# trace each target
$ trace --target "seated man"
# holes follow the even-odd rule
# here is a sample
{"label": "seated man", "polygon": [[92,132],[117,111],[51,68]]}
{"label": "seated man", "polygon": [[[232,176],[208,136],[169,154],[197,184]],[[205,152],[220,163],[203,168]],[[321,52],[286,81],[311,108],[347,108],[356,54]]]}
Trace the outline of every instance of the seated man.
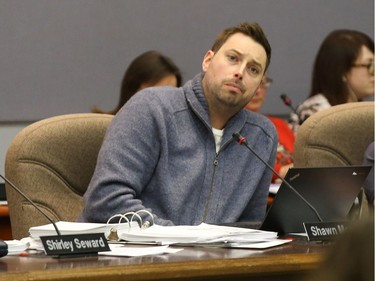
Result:
{"label": "seated man", "polygon": [[274,165],[278,138],[274,126],[266,117],[244,109],[257,90],[269,65],[271,49],[266,37],[258,24],[243,23],[225,30],[219,35],[211,49],[204,56],[202,65],[203,73],[196,76],[181,88],[169,87],[151,87],[140,91],[130,99],[114,118],[108,129],[98,157],[97,164],[92,180],[84,197],[85,206],[78,220],[89,222],[106,222],[112,215],[145,210],[152,214],[154,223],[161,225],[196,225],[202,222],[218,224],[246,221],[262,221],[267,207],[267,199],[272,173],[263,163],[243,147],[238,144],[232,136],[236,131],[248,137],[248,141],[261,157],[271,165]]}

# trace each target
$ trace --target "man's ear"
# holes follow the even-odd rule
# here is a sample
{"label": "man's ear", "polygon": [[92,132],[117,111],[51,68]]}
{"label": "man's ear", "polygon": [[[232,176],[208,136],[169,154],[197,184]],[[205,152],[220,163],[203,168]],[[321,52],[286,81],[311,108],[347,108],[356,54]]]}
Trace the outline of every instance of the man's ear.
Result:
{"label": "man's ear", "polygon": [[213,51],[209,50],[205,55],[202,63],[202,68],[203,72],[206,72],[210,64],[215,53]]}

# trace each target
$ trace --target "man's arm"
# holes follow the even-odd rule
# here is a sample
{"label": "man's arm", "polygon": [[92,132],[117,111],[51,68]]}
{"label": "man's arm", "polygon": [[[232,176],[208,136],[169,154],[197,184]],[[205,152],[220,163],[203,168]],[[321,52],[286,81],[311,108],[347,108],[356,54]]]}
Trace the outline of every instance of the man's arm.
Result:
{"label": "man's arm", "polygon": [[[116,214],[124,214],[128,212],[134,212],[145,209],[152,213],[152,210],[148,209],[139,198],[140,195],[151,179],[159,158],[160,144],[158,126],[156,122],[155,113],[152,106],[152,98],[144,96],[130,101],[115,117],[108,129],[98,157],[96,168],[88,189],[85,195],[85,208],[79,220],[94,222],[105,222],[112,216]],[[160,218],[153,214],[155,223],[162,225],[172,225],[171,221]]]}

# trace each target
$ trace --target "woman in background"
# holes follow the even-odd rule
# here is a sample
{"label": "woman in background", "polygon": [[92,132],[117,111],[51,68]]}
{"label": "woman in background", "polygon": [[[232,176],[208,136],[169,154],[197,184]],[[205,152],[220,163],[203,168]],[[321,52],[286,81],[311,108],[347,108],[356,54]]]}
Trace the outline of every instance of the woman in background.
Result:
{"label": "woman in background", "polygon": [[137,92],[145,88],[155,86],[172,86],[179,87],[182,83],[182,76],[179,69],[171,59],[156,51],[148,51],[138,56],[131,62],[124,75],[121,86],[120,98],[116,107],[112,110],[108,112],[103,111],[95,107],[91,112],[98,113],[116,114],[127,101]]}
{"label": "woman in background", "polygon": [[321,110],[340,104],[351,102],[357,102],[374,95],[374,42],[370,37],[360,31],[342,29],[331,32],[322,43],[315,60],[312,77],[312,84],[309,98],[297,107],[296,113],[292,112],[290,116],[290,124],[293,131],[296,132],[298,128],[308,117]]}

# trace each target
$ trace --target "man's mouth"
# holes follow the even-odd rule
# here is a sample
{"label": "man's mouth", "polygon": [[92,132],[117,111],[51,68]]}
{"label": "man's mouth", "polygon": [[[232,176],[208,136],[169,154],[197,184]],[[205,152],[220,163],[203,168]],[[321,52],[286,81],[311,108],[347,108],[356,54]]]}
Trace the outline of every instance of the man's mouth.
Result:
{"label": "man's mouth", "polygon": [[238,92],[242,93],[243,92],[243,88],[241,87],[242,86],[234,82],[227,82],[225,83],[224,84],[224,85],[231,89],[234,89],[232,90]]}

